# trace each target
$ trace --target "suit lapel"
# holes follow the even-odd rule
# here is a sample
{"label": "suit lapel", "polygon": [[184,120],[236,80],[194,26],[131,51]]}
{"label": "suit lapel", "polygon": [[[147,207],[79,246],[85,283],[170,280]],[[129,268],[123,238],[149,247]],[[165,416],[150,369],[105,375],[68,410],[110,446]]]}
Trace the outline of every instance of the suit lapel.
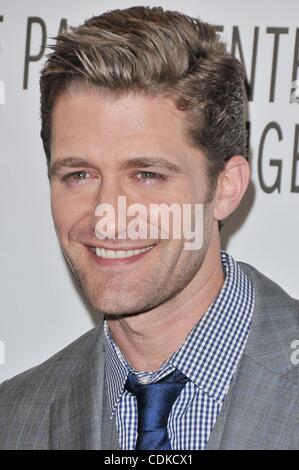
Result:
{"label": "suit lapel", "polygon": [[239,369],[237,379],[225,401],[224,411],[221,421],[223,425],[215,429],[215,435],[209,443],[209,449],[255,449],[259,450],[276,449],[286,449],[291,448],[297,418],[293,416],[293,411],[296,407],[296,402],[298,395],[297,387],[291,384],[245,355],[242,359]]}
{"label": "suit lapel", "polygon": [[[102,419],[102,447],[101,445],[102,450],[120,450],[118,435],[118,433],[116,425],[115,416],[111,419],[107,393],[104,392],[103,398]],[[107,389],[105,386],[105,392]]]}
{"label": "suit lapel", "polygon": [[101,449],[103,388],[104,380],[104,367],[105,363],[104,354],[102,332],[99,327],[98,336],[95,346],[93,345],[92,350],[87,353],[87,359],[80,367],[79,373],[72,379],[65,392],[52,403],[50,409],[50,445],[51,449]]}

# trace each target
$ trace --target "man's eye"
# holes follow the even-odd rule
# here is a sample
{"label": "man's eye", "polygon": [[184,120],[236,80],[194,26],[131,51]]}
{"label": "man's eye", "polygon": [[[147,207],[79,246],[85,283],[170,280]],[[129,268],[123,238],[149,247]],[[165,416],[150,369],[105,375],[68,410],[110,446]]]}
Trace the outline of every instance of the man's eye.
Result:
{"label": "man's eye", "polygon": [[142,181],[148,182],[149,181],[156,181],[164,180],[166,179],[165,175],[160,174],[160,173],[148,171],[140,171],[135,174],[137,178],[138,179]]}
{"label": "man's eye", "polygon": [[88,178],[90,177],[89,173],[83,170],[81,170],[67,174],[63,176],[63,181],[75,182],[74,183],[74,184],[78,184],[82,181],[84,181]]}

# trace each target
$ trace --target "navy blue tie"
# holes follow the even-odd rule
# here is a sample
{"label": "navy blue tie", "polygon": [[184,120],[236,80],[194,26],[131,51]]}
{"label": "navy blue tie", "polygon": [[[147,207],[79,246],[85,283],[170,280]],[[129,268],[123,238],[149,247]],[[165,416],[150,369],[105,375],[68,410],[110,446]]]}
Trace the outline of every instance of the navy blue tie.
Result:
{"label": "navy blue tie", "polygon": [[176,399],[177,399],[186,383],[190,380],[178,370],[176,370],[156,383],[147,384],[141,384],[133,373],[129,373],[125,386],[126,390],[136,396],[138,411],[138,435],[135,450],[170,450],[171,446],[167,430],[167,424],[169,415],[172,407]]}

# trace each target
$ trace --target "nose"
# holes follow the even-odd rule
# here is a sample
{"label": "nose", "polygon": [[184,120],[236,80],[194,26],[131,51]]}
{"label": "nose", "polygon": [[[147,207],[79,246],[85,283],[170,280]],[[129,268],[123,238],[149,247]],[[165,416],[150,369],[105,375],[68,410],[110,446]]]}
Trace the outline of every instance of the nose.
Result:
{"label": "nose", "polygon": [[103,240],[105,239],[126,238],[127,223],[126,218],[126,213],[127,197],[124,189],[116,177],[103,179],[97,194],[93,220],[93,226],[96,238]]}

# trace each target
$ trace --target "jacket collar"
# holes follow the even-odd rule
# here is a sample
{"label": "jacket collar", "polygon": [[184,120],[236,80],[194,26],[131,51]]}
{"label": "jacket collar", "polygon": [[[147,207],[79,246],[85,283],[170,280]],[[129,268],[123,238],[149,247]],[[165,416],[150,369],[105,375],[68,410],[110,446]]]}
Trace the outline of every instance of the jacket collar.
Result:
{"label": "jacket collar", "polygon": [[[101,449],[102,429],[102,418],[104,373],[105,367],[103,332],[103,326],[102,323],[87,333],[87,344],[83,351],[78,351],[78,356],[72,359],[78,362],[78,373],[73,376],[65,390],[50,406],[50,449],[70,449],[74,450],[95,449]],[[83,361],[80,360],[84,357]]]}

